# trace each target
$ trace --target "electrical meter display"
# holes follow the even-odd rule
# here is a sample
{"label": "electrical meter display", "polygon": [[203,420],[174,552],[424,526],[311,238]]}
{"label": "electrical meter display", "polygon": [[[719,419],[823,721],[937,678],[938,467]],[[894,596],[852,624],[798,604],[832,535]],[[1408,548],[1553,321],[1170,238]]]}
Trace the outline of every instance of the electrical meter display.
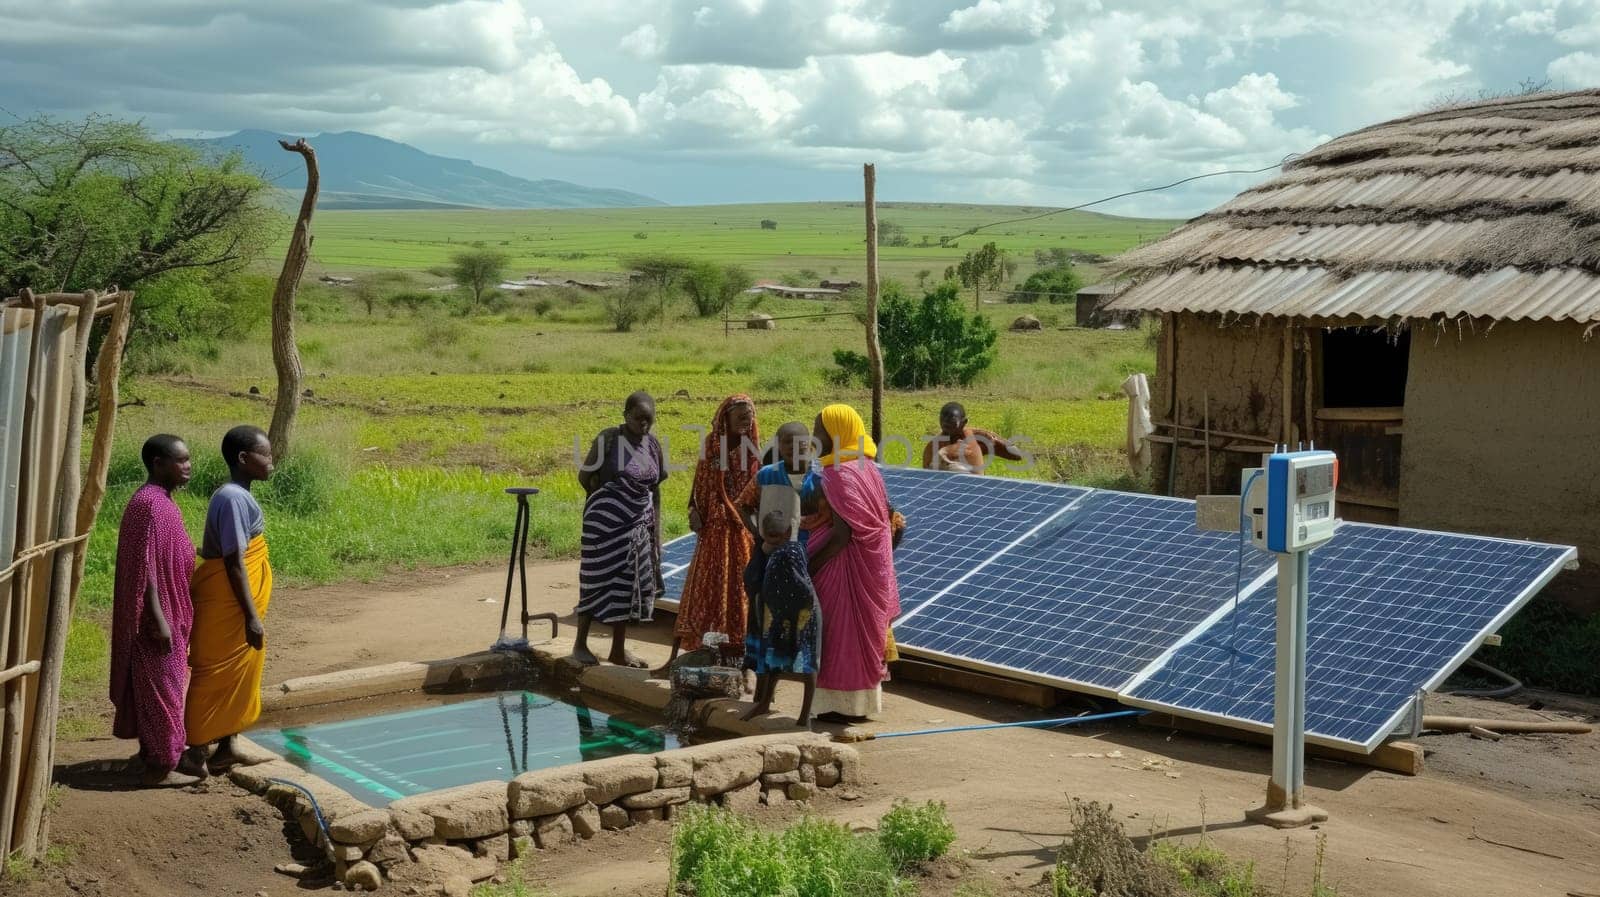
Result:
{"label": "electrical meter display", "polygon": [[1264,471],[1266,480],[1262,540],[1267,550],[1279,553],[1294,553],[1308,550],[1325,542],[1332,537],[1337,522],[1335,517],[1338,470],[1337,458],[1332,452],[1312,450],[1276,453],[1268,457]]}

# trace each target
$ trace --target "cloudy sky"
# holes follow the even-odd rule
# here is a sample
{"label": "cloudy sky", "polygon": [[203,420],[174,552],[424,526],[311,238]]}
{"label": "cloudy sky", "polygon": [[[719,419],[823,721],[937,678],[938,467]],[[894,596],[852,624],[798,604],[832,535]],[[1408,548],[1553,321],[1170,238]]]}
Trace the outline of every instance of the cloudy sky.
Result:
{"label": "cloudy sky", "polygon": [[[1567,90],[1600,85],[1600,0],[807,0],[0,0],[0,105],[11,114],[101,112],[139,118],[166,134],[221,133],[249,127],[297,133],[362,130],[520,174],[632,189],[675,203],[840,199],[859,196],[861,161],[877,162],[883,199],[1063,205],[1215,170],[1262,167],[1349,129],[1417,110],[1441,95],[1504,89],[1533,78]],[[1104,207],[1121,213],[1186,215],[1199,212],[1255,180],[1229,175]]]}

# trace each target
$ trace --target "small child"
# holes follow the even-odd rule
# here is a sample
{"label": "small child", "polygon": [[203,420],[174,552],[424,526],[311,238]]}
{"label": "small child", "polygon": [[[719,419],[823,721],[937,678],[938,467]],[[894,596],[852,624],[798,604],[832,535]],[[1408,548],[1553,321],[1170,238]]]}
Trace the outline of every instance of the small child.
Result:
{"label": "small child", "polygon": [[745,586],[749,602],[744,668],[757,674],[754,704],[744,716],[745,721],[770,712],[777,681],[781,678],[799,678],[804,684],[804,697],[797,724],[808,727],[815,690],[820,608],[809,576],[806,549],[793,536],[791,517],[785,511],[773,509],[760,518],[760,540],[745,571]]}
{"label": "small child", "polygon": [[780,426],[776,434],[775,459],[763,466],[737,497],[736,504],[752,534],[760,541],[759,521],[774,510],[785,512],[790,521],[790,539],[799,539],[804,544],[806,536],[801,530],[800,493],[807,471],[807,461],[811,435],[803,423],[791,421]]}

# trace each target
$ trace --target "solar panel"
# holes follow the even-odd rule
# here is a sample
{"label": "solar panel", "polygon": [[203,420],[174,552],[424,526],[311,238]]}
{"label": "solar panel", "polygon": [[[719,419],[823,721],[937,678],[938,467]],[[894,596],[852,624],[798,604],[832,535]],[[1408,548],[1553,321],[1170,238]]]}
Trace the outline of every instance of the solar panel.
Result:
{"label": "solar panel", "polygon": [[1263,553],[1248,548],[1240,555],[1237,536],[1196,530],[1192,502],[1162,497],[1099,491],[1080,501],[1059,521],[1053,535],[1003,554],[896,623],[896,640],[907,653],[928,655],[962,665],[1111,696],[1202,622],[1225,609],[1239,581],[1248,586],[1272,564]]}
{"label": "solar panel", "polygon": [[[1569,547],[1360,524],[1345,524],[1331,542],[1311,553],[1307,672],[1307,740],[1330,746],[1370,751],[1393,731],[1420,690],[1433,690],[1471,655],[1484,636],[1500,627],[1576,554]],[[1273,717],[1276,585],[1268,580],[1127,692],[1128,703],[1260,730],[1270,729]]]}
{"label": "solar panel", "polygon": [[[892,502],[908,517],[907,536],[895,555],[903,608],[894,628],[902,652],[1244,728],[1269,730],[1273,713],[1275,560],[1229,533],[1201,532],[1195,526],[1193,501],[997,478],[892,468],[883,471]],[[1307,711],[1308,741],[1348,749],[1370,750],[1395,729],[1418,691],[1434,689],[1469,656],[1485,635],[1499,627],[1576,555],[1570,547],[1349,523],[1331,541],[1311,554]],[[665,546],[669,609],[673,608],[695,544],[691,535]]]}
{"label": "solar panel", "polygon": [[[903,614],[933,596],[959,576],[997,554],[1075,500],[1091,492],[1087,488],[996,477],[982,477],[886,466],[882,471],[891,504],[907,518],[907,531],[894,556]],[[695,543],[692,533],[662,546],[667,594],[657,605],[675,611]]]}

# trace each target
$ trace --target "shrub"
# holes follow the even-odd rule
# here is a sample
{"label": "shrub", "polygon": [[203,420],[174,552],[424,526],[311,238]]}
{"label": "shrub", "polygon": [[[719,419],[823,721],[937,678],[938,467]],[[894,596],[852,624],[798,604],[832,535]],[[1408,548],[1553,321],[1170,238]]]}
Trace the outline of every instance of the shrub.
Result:
{"label": "shrub", "polygon": [[602,305],[616,332],[630,332],[634,325],[648,320],[658,309],[652,305],[649,288],[640,282],[624,288],[609,290],[602,296]]}
{"label": "shrub", "polygon": [[419,324],[412,340],[418,349],[430,349],[437,353],[442,352],[446,347],[453,346],[462,341],[467,336],[467,327],[458,321],[450,318],[431,317],[425,319]]}
{"label": "shrub", "polygon": [[[880,305],[878,326],[887,386],[899,389],[919,389],[939,386],[968,385],[995,362],[998,335],[992,324],[980,315],[966,316],[955,285],[947,282],[924,296],[920,303],[914,303],[897,284],[890,284]],[[866,381],[871,373],[866,357],[850,350],[835,350],[834,358],[847,380]]]}
{"label": "shrub", "polygon": [[271,478],[255,487],[259,499],[264,505],[300,516],[326,512],[332,507],[336,494],[344,485],[346,478],[344,473],[326,454],[302,447],[278,464]]}
{"label": "shrub", "polygon": [[760,228],[764,230],[776,230],[778,227],[778,222],[771,219],[762,219],[760,222]]}
{"label": "shrub", "polygon": [[633,239],[643,240],[648,239],[648,233],[641,231],[633,234]]}
{"label": "shrub", "polygon": [[1030,275],[1019,290],[1013,291],[1008,297],[1008,301],[1032,303],[1042,299],[1053,304],[1074,302],[1076,294],[1081,286],[1081,280],[1070,264],[1037,271]]}
{"label": "shrub", "polygon": [[881,819],[878,836],[885,853],[900,868],[904,869],[919,863],[931,861],[944,855],[955,840],[956,835],[954,827],[949,820],[944,803],[930,801],[920,806],[899,800]]}
{"label": "shrub", "polygon": [[532,309],[537,317],[544,317],[553,307],[553,302],[548,298],[540,298],[533,303]]}
{"label": "shrub", "polygon": [[1052,876],[1052,897],[1085,897],[1090,894],[1108,897],[1180,897],[1181,891],[1176,875],[1168,865],[1157,862],[1139,850],[1127,836],[1120,822],[1114,817],[1110,805],[1075,800],[1072,806],[1073,833],[1058,853],[1057,864]]}

